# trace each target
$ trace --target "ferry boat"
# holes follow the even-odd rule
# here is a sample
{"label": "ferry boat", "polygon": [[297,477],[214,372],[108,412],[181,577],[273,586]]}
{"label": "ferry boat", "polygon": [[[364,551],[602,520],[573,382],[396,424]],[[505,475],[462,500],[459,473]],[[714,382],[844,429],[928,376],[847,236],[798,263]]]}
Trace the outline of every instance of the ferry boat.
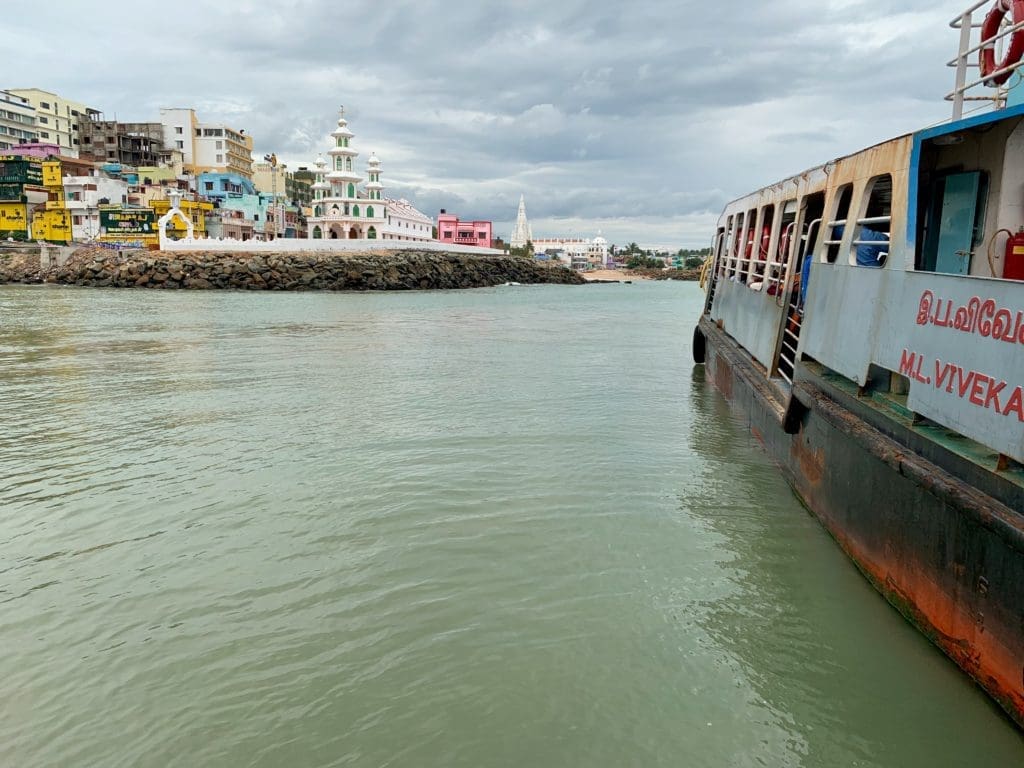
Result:
{"label": "ferry boat", "polygon": [[773,457],[800,498],[879,592],[982,687],[1020,727],[1024,727],[1024,172],[1024,88],[1010,88],[1024,76],[1024,0],[986,0],[971,6],[950,23],[959,33],[950,122],[896,138],[812,168],[730,202],[720,216],[702,282],[707,297],[694,336],[694,358],[717,389],[748,418],[750,429]]}

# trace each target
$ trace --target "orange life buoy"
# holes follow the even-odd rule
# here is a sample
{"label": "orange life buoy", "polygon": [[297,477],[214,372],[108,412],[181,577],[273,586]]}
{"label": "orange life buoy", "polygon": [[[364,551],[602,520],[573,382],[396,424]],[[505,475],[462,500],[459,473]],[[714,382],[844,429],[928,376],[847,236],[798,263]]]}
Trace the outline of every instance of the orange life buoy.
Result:
{"label": "orange life buoy", "polygon": [[1010,37],[1004,58],[999,62],[995,62],[995,41],[990,39],[997,35],[1005,14],[1010,11],[1013,25],[1024,22],[1024,0],[996,0],[995,4],[986,16],[982,25],[981,34],[982,41],[988,41],[979,51],[980,71],[986,85],[993,86],[1005,84],[1012,73],[1007,71],[992,77],[992,73],[1013,65],[1020,61],[1024,53],[1024,29],[1016,29]]}

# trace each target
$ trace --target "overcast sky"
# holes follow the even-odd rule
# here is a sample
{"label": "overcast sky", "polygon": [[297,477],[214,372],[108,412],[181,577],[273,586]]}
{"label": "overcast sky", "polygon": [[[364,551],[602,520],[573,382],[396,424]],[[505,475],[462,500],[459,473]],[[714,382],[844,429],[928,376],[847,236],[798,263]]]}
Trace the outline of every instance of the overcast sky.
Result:
{"label": "overcast sky", "polygon": [[872,143],[947,119],[952,73],[943,63],[955,54],[957,35],[947,24],[968,3],[927,0],[780,0],[746,3],[668,1],[602,2],[575,0],[492,2],[281,0],[271,3],[232,0],[228,2],[111,0],[99,5],[72,0],[48,0],[45,23],[36,12],[8,10],[0,63],[6,87],[39,87],[81,101],[123,121],[157,120],[160,106],[194,106],[203,122],[223,121],[254,136],[256,157],[275,151],[291,167],[311,163],[324,148],[344,103],[362,172],[371,149],[381,157],[386,195],[407,198],[435,219],[441,207],[466,218],[492,219],[497,234],[508,238],[522,193],[535,236],[595,236],[600,228],[611,243],[702,247],[710,242],[714,222],[724,202],[770,182]]}

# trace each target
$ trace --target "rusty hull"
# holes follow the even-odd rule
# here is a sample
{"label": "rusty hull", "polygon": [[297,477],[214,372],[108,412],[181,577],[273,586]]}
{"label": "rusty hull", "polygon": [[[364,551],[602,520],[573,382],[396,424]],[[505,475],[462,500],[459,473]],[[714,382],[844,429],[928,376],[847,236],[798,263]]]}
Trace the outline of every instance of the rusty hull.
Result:
{"label": "rusty hull", "polygon": [[927,460],[871,425],[855,408],[804,368],[793,389],[794,399],[790,402],[735,342],[704,317],[699,325],[706,338],[706,375],[732,404],[747,413],[750,426],[799,496],[876,589],[913,624],[977,682],[1024,729],[1024,519],[1021,514]]}

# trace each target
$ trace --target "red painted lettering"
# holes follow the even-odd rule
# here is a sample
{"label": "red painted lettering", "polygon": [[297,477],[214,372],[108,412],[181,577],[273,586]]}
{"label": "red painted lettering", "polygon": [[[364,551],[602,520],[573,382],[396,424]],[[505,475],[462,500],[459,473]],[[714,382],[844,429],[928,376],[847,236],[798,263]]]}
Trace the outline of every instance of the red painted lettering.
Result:
{"label": "red painted lettering", "polygon": [[972,384],[975,374],[972,370],[965,379],[964,375],[964,370],[959,366],[956,367],[959,380],[958,393],[961,398],[965,397]]}
{"label": "red painted lettering", "polygon": [[1009,397],[1005,408],[1002,412],[1005,417],[1012,413],[1016,413],[1019,421],[1024,422],[1024,392],[1020,386],[1017,386]]}
{"label": "red painted lettering", "polygon": [[917,381],[924,383],[930,383],[930,379],[923,375],[921,371],[923,365],[924,357],[922,356],[918,358],[916,367],[913,376]]}
{"label": "red painted lettering", "polygon": [[985,401],[981,397],[984,391],[985,385],[990,379],[986,375],[975,372],[970,372],[973,379],[973,385],[968,398],[973,404],[984,407]]}
{"label": "red painted lettering", "polygon": [[900,374],[908,377],[912,375],[917,357],[916,353],[904,349],[901,354],[901,357],[899,371]]}
{"label": "red painted lettering", "polygon": [[936,388],[941,388],[948,377],[950,382],[948,391],[951,391],[952,382],[952,378],[951,374],[954,367],[950,364],[943,365],[938,358],[935,362],[935,384]]}
{"label": "red painted lettering", "polygon": [[988,384],[988,391],[984,401],[984,408],[994,407],[997,412],[1001,412],[1001,408],[998,396],[1001,391],[1006,387],[1007,383],[1004,381],[999,382],[997,386],[994,379],[989,379]]}

